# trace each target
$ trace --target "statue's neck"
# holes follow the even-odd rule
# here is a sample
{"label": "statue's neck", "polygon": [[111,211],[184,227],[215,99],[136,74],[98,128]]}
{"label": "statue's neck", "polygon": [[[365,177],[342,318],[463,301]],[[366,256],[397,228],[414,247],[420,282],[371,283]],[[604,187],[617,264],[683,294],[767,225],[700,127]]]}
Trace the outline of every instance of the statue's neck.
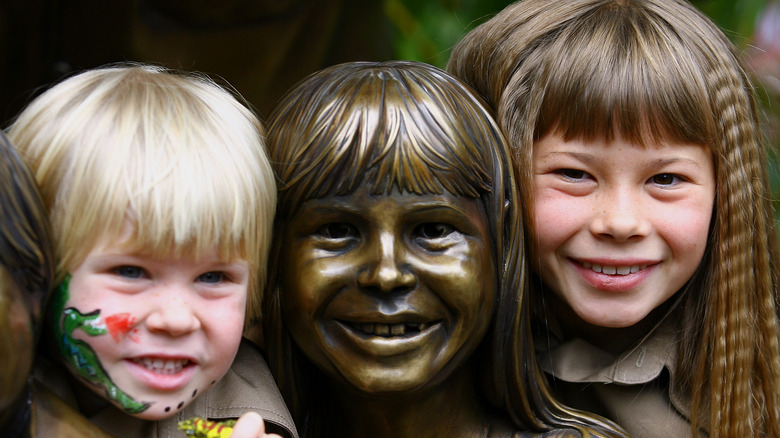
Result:
{"label": "statue's neck", "polygon": [[484,436],[490,417],[483,398],[478,393],[477,386],[471,366],[464,366],[443,382],[430,389],[379,397],[352,392],[338,391],[340,404],[338,412],[343,413],[343,417],[335,420],[324,436],[387,438],[401,438],[410,437],[421,438],[446,436],[455,438],[478,437]]}

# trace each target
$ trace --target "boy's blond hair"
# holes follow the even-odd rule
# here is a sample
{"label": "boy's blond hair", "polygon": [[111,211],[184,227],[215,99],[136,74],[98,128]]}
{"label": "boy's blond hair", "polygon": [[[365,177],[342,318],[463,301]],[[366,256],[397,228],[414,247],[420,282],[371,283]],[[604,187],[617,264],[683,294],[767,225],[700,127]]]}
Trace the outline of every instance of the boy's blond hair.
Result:
{"label": "boy's blond hair", "polygon": [[152,257],[198,257],[215,248],[222,259],[247,259],[251,272],[247,301],[247,321],[258,315],[276,200],[276,186],[264,149],[264,131],[258,118],[232,94],[203,75],[176,73],[159,67],[140,65],[121,65],[87,71],[61,82],[31,102],[9,129],[9,136],[30,164],[41,191],[51,221],[57,260],[57,281],[61,281],[67,272],[77,267],[102,239],[117,240],[127,221],[135,228],[128,242],[132,249]]}

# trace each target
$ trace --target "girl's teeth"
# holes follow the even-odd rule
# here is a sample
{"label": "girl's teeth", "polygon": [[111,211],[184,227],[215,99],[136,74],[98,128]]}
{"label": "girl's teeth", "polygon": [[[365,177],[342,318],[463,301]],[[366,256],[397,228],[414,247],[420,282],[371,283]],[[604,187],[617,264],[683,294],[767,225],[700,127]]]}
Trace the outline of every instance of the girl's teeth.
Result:
{"label": "girl's teeth", "polygon": [[603,273],[609,275],[626,275],[637,272],[646,268],[647,268],[647,265],[618,266],[604,266],[596,264],[592,264],[587,262],[581,262],[582,266],[595,272],[599,273]]}
{"label": "girl's teeth", "polygon": [[149,370],[158,374],[171,375],[179,373],[184,367],[188,365],[190,361],[187,359],[171,359],[153,358],[143,357],[132,359],[135,363],[140,365]]}

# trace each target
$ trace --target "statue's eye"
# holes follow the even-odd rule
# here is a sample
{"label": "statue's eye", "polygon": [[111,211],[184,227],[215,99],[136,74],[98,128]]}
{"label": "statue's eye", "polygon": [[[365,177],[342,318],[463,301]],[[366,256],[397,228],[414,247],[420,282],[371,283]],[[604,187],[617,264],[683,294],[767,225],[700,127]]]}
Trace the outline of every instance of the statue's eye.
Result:
{"label": "statue's eye", "polygon": [[421,238],[428,239],[438,239],[446,237],[455,231],[455,228],[447,224],[441,223],[425,223],[417,227],[415,231],[415,235]]}
{"label": "statue's eye", "polygon": [[358,236],[358,231],[353,225],[346,223],[335,222],[333,223],[329,223],[321,226],[316,230],[314,234],[327,239],[344,239]]}

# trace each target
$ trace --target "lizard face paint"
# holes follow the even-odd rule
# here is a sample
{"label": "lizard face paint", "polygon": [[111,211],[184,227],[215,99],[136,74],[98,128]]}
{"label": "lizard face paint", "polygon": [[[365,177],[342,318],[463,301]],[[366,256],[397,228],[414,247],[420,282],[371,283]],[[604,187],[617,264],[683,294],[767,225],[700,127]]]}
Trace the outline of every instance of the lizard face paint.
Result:
{"label": "lizard face paint", "polygon": [[102,365],[94,349],[86,342],[74,337],[80,331],[89,336],[100,336],[109,333],[100,316],[100,309],[84,314],[74,308],[64,308],[69,298],[69,289],[70,277],[69,275],[59,287],[52,300],[51,313],[60,319],[60,323],[53,326],[54,335],[61,355],[77,374],[92,384],[99,387],[105,391],[105,395],[111,399],[129,413],[136,414],[142,412],[149,408],[149,403],[136,401],[116,386]]}
{"label": "lizard face paint", "polygon": [[161,260],[128,252],[122,245],[98,245],[61,285],[52,302],[53,331],[62,357],[71,372],[82,379],[93,391],[130,414],[144,419],[155,420],[174,415],[225,375],[235,356],[241,339],[249,278],[248,264],[243,260],[226,262],[218,258],[215,251],[196,261],[185,259]]}

